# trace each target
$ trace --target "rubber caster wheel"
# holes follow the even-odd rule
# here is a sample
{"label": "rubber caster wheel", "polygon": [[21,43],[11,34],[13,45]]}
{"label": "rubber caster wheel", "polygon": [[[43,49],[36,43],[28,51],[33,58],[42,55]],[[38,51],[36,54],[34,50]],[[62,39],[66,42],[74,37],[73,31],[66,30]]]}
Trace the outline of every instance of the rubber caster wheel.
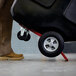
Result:
{"label": "rubber caster wheel", "polygon": [[63,38],[59,33],[55,32],[48,32],[44,34],[40,37],[38,44],[39,49],[42,54],[47,57],[55,57],[59,55],[59,53],[60,55],[64,48],[64,42]]}
{"label": "rubber caster wheel", "polygon": [[27,34],[25,31],[24,34],[23,36],[21,36],[21,32],[20,30],[17,34],[18,39],[20,40],[29,41],[31,37],[29,33]]}

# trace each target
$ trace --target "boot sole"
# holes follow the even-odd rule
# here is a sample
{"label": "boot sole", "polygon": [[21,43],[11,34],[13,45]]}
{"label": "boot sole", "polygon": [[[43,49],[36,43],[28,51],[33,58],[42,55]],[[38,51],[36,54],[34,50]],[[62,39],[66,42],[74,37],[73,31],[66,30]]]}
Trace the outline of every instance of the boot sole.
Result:
{"label": "boot sole", "polygon": [[6,57],[0,57],[0,60],[3,60],[1,61],[6,60],[21,60],[25,58],[23,57],[14,58]]}

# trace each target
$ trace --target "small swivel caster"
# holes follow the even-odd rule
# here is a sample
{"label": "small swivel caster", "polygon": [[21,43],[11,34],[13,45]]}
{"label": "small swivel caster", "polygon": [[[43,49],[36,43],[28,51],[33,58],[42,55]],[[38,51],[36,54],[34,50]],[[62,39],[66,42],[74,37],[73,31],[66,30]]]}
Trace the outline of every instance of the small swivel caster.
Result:
{"label": "small swivel caster", "polygon": [[17,36],[19,40],[29,41],[31,37],[28,30],[27,31],[23,30],[22,30],[18,32],[17,35]]}

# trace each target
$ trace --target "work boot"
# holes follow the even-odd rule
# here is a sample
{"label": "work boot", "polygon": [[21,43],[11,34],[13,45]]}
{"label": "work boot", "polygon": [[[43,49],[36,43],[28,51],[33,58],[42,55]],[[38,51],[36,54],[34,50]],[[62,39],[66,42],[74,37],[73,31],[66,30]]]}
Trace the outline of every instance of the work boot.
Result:
{"label": "work boot", "polygon": [[22,54],[15,54],[12,49],[11,46],[11,36],[12,26],[12,22],[13,20],[10,13],[10,10],[13,0],[6,0],[8,1],[4,0],[7,1],[3,4],[5,4],[1,10],[0,8],[0,60],[20,60],[24,58]]}
{"label": "work boot", "polygon": [[11,52],[11,53],[0,57],[0,60],[20,60],[24,59],[23,54],[17,54],[13,52]]}

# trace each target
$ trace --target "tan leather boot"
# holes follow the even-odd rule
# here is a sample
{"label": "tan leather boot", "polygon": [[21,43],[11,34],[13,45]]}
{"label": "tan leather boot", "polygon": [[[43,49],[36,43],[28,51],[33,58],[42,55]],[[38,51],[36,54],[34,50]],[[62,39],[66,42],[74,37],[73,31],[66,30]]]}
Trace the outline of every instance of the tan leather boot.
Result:
{"label": "tan leather boot", "polygon": [[3,3],[6,5],[2,5],[2,8],[0,10],[0,60],[20,60],[24,58],[22,54],[15,54],[12,49],[11,46],[11,36],[12,24],[12,20],[13,22],[10,12],[10,10],[13,0],[6,0],[8,1],[4,0],[5,1],[7,1]]}
{"label": "tan leather boot", "polygon": [[24,59],[23,54],[17,54],[13,52],[12,52],[9,54],[5,55],[1,57],[0,56],[0,60],[20,60]]}

